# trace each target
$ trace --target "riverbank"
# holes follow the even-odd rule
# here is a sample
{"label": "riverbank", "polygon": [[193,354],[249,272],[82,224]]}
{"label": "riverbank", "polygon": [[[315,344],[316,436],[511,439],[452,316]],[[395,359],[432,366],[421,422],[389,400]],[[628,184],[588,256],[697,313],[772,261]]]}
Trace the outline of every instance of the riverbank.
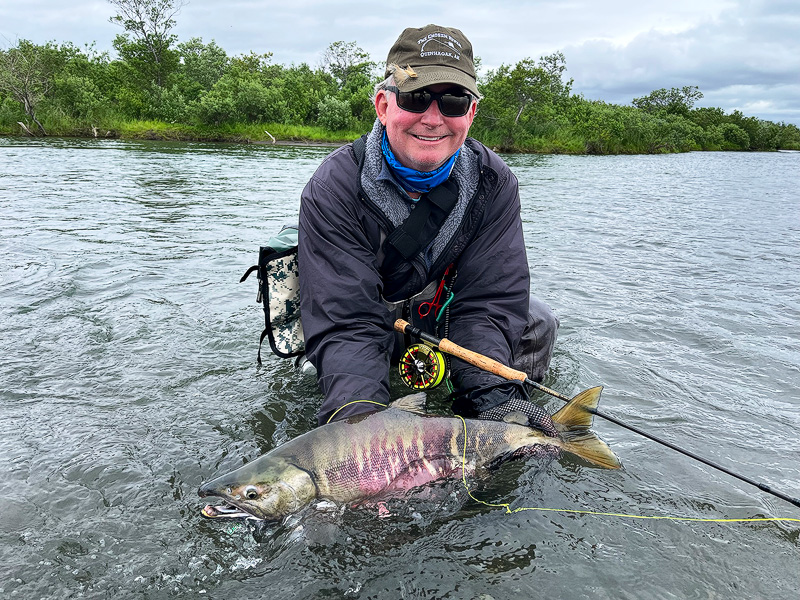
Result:
{"label": "riverbank", "polygon": [[[45,128],[49,137],[97,138],[165,141],[270,144],[282,145],[293,144],[337,146],[354,140],[364,132],[357,131],[331,131],[317,126],[290,126],[278,124],[255,124],[225,125],[217,127],[170,123],[159,121],[125,121],[96,126],[75,126],[59,124]],[[31,137],[22,127],[12,128],[0,126],[0,135],[11,137]]]}
{"label": "riverbank", "polygon": [[[271,123],[208,125],[196,125],[149,120],[145,121],[119,121],[97,126],[88,126],[65,122],[44,124],[48,137],[99,138],[162,141],[233,143],[272,145],[300,145],[336,147],[352,141],[371,128],[372,123],[363,123],[351,130],[331,130],[318,126],[287,125]],[[525,139],[508,144],[499,143],[493,134],[473,127],[472,135],[495,151],[524,154],[609,155],[667,154],[695,151],[745,150],[727,143],[703,144],[686,140],[676,144],[669,139],[634,140],[605,138],[601,136],[583,136],[570,127],[561,127],[541,136],[529,136]],[[24,129],[19,125],[12,126],[0,123],[0,136],[17,137],[28,137],[37,131],[30,128]],[[800,143],[789,143],[772,150],[800,150]]]}

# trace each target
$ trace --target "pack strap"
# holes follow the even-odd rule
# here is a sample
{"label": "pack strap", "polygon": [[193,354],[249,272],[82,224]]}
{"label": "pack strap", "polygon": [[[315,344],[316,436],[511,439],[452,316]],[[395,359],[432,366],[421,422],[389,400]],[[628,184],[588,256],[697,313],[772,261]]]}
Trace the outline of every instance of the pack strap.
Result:
{"label": "pack strap", "polygon": [[257,364],[262,366],[261,350],[265,337],[267,337],[270,331],[269,326],[261,332],[259,343],[257,357]]}
{"label": "pack strap", "polygon": [[408,261],[427,247],[436,236],[458,200],[458,184],[454,181],[449,179],[422,196],[421,196],[408,218],[389,235],[384,242],[383,247],[386,257],[386,261],[393,263],[399,261]]}
{"label": "pack strap", "polygon": [[249,268],[244,274],[241,278],[239,282],[240,283],[244,282],[249,276],[252,272],[257,271],[259,267],[259,265],[254,265]]}
{"label": "pack strap", "polygon": [[365,134],[353,141],[353,151],[356,157],[358,166],[361,166],[363,162],[365,154],[366,148],[366,141],[367,135]]}

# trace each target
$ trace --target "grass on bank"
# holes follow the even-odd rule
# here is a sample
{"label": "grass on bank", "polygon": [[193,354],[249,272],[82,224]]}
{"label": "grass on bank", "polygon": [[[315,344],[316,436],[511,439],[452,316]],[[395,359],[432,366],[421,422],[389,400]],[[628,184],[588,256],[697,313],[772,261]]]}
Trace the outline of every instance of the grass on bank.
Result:
{"label": "grass on bank", "polygon": [[[317,126],[289,125],[271,123],[241,124],[224,124],[216,126],[171,123],[155,120],[103,120],[101,125],[93,126],[71,122],[67,119],[59,120],[45,119],[43,123],[49,137],[110,138],[191,142],[259,143],[290,142],[316,144],[343,144],[354,140],[371,129],[373,123],[363,123],[359,128],[333,131]],[[497,152],[549,154],[585,154],[593,148],[592,144],[569,128],[561,128],[536,136],[528,135],[509,143],[503,143],[492,135],[482,135],[480,130],[470,133],[475,137]],[[0,135],[23,137],[27,134],[19,125],[0,122]],[[642,150],[628,148],[606,148],[601,153],[636,153]],[[37,129],[28,125],[36,136],[40,133]]]}
{"label": "grass on bank", "polygon": [[221,125],[216,127],[166,123],[158,121],[135,121],[120,123],[118,132],[120,137],[128,139],[149,139],[183,141],[209,141],[249,143],[254,142],[263,142],[270,143],[274,140],[281,141],[319,143],[345,143],[355,139],[361,135],[363,131],[330,131],[318,126],[308,126],[261,123]]}
{"label": "grass on bank", "polygon": [[[279,142],[318,143],[344,143],[352,141],[371,128],[372,124],[364,124],[363,129],[331,131],[317,126],[287,125],[270,123],[240,124],[226,124],[215,126],[170,123],[154,120],[131,120],[113,119],[99,121],[97,126],[77,123],[67,119],[44,119],[42,123],[49,137],[113,138],[176,141],[193,141],[251,143],[259,142],[272,143],[273,138]],[[22,137],[28,135],[18,123],[5,121],[0,123],[0,135]],[[26,123],[29,129],[37,136],[41,133],[36,126]]]}

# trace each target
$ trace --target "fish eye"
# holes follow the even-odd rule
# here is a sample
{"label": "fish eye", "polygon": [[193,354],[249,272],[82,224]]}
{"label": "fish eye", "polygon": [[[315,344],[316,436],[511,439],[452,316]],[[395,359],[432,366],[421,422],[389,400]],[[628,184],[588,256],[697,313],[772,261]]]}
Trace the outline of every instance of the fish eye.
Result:
{"label": "fish eye", "polygon": [[245,487],[244,494],[245,497],[252,500],[256,499],[259,495],[258,489],[255,486],[252,485]]}

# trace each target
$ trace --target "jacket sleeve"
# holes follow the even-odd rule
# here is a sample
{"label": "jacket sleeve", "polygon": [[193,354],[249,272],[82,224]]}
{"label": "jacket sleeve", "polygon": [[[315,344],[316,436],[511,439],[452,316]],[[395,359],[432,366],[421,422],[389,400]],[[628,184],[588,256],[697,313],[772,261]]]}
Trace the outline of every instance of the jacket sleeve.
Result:
{"label": "jacket sleeve", "polygon": [[[451,312],[449,338],[459,345],[490,357],[506,365],[513,364],[515,348],[527,323],[530,297],[530,278],[521,222],[518,182],[511,171],[505,168],[499,175],[496,189],[487,202],[478,231],[459,257]],[[500,377],[481,370],[455,358],[452,362],[452,376],[455,386],[454,411],[467,416],[473,416],[513,398],[527,398],[521,382],[510,382]]]}
{"label": "jacket sleeve", "polygon": [[[325,423],[336,410],[355,400],[366,400],[386,404],[389,400],[389,361],[393,340],[389,311],[381,300],[381,280],[377,268],[375,252],[366,235],[355,192],[352,198],[341,198],[334,190],[356,190],[354,183],[347,187],[331,183],[326,177],[345,177],[334,166],[321,167],[305,188],[301,197],[298,252],[301,296],[301,310],[307,357],[317,370],[318,382],[325,396],[318,418],[320,424]],[[374,404],[356,403],[345,407],[335,415],[337,419],[375,409]]]}

